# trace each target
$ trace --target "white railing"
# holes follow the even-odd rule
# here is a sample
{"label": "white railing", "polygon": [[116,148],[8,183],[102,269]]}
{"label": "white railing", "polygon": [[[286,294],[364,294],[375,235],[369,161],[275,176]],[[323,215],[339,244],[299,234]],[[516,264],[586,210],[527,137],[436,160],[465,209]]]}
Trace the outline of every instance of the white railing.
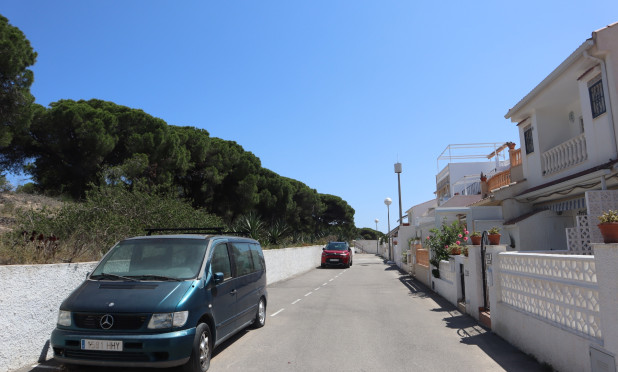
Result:
{"label": "white railing", "polygon": [[542,154],[542,168],[544,175],[550,175],[573,166],[587,160],[587,152],[585,136],[583,132],[582,134],[547,151]]}
{"label": "white railing", "polygon": [[598,341],[603,339],[600,326],[599,292],[597,282],[595,262],[593,256],[557,255],[507,252],[500,254],[499,264],[500,270],[501,301],[521,311],[587,338]]}

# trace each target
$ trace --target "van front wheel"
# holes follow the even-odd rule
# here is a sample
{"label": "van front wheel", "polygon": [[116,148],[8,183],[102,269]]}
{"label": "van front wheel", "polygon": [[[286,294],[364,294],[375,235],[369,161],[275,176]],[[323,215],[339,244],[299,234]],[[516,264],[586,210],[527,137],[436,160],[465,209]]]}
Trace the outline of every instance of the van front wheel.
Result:
{"label": "van front wheel", "polygon": [[200,323],[197,327],[191,355],[189,360],[182,368],[183,372],[206,372],[209,368],[212,351],[212,346],[213,342],[208,324]]}

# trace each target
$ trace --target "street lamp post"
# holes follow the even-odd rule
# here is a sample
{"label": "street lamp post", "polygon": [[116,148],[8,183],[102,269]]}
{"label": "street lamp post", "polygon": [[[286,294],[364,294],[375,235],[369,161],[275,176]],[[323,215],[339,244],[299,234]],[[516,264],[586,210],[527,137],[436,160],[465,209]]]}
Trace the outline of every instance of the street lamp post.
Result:
{"label": "street lamp post", "polygon": [[399,207],[399,225],[403,224],[402,223],[402,207],[401,194],[400,175],[402,172],[402,164],[398,162],[394,164],[395,172],[396,174],[397,172],[398,183],[398,187]]}
{"label": "street lamp post", "polygon": [[391,252],[392,249],[391,244],[391,240],[390,231],[391,233],[390,224],[390,204],[392,203],[392,199],[387,197],[384,201],[384,202],[387,207],[387,220],[388,230],[387,234],[389,247],[389,261],[392,261]]}
{"label": "street lamp post", "polygon": [[376,254],[379,254],[379,238],[377,234],[378,232],[378,225],[379,219],[376,218],[375,220],[376,226]]}

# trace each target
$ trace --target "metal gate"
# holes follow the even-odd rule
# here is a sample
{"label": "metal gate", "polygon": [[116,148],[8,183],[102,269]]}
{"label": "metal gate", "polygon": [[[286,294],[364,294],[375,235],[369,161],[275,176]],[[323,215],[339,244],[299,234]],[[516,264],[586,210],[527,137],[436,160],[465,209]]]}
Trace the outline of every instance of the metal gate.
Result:
{"label": "metal gate", "polygon": [[488,238],[488,232],[483,230],[481,241],[481,255],[480,253],[482,275],[483,283],[483,306],[487,312],[490,308],[489,294],[487,278],[486,269],[487,271],[486,262],[486,246],[489,243]]}
{"label": "metal gate", "polygon": [[465,304],[466,295],[465,297],[465,280],[464,282],[465,276],[465,272],[464,265],[462,264],[460,264],[460,275],[461,291],[462,295],[461,302],[462,300]]}

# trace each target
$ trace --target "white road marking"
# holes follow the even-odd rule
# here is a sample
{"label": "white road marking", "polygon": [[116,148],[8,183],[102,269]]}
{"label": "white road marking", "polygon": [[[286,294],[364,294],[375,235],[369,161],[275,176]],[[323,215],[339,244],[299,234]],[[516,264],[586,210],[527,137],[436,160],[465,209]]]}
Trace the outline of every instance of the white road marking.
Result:
{"label": "white road marking", "polygon": [[323,283],[323,286],[325,286],[329,283]]}
{"label": "white road marking", "polygon": [[334,278],[332,279],[330,279],[329,282],[334,280]]}
{"label": "white road marking", "polygon": [[301,299],[298,299],[293,302],[292,301],[292,305],[293,305],[301,301]]}
{"label": "white road marking", "polygon": [[320,289],[320,287],[318,287],[314,289],[316,291]]}
{"label": "white road marking", "polygon": [[304,295],[306,297],[312,294],[314,292],[308,292],[308,293]]}
{"label": "white road marking", "polygon": [[272,314],[271,313],[271,317],[273,317],[277,315],[286,309],[283,308],[281,309],[276,312]]}

